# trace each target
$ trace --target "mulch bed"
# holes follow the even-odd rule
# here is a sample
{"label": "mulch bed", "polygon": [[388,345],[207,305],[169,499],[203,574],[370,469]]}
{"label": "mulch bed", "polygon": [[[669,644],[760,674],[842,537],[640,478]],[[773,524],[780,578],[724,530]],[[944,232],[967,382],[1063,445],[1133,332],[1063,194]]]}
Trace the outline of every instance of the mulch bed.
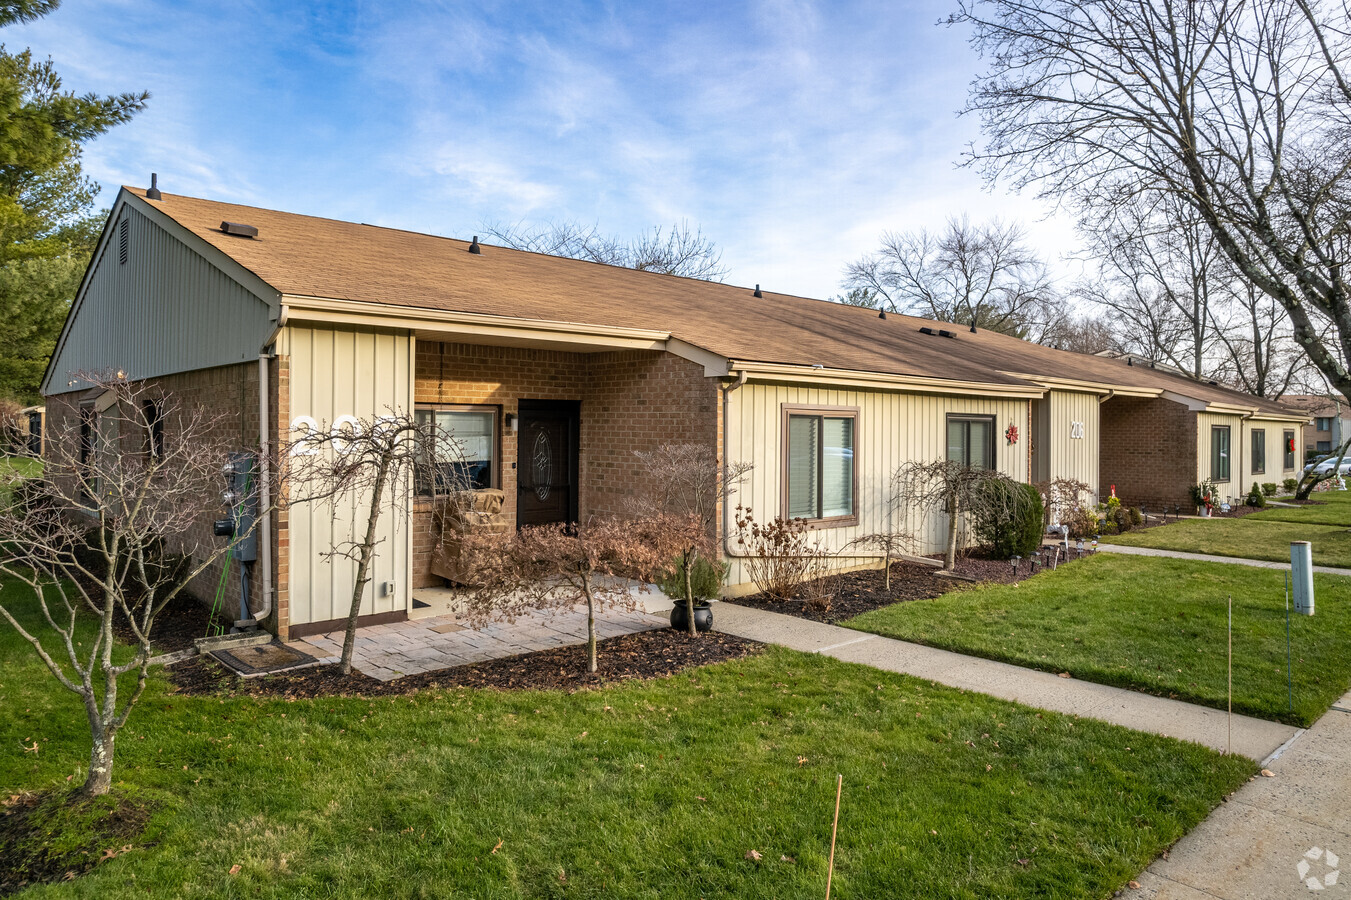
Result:
{"label": "mulch bed", "polygon": [[147,807],[114,797],[110,801],[112,808],[99,816],[88,837],[87,846],[66,854],[52,854],[46,836],[51,824],[33,820],[43,818],[43,805],[66,802],[64,797],[57,797],[50,792],[14,794],[0,802],[0,897],[16,893],[31,885],[73,880],[101,862],[133,849],[152,811]]}
{"label": "mulch bed", "polygon": [[408,676],[386,683],[356,672],[344,677],[335,664],[244,680],[213,660],[202,656],[168,667],[171,680],[181,694],[224,695],[297,699],[330,696],[401,696],[422,690],[460,687],[529,690],[542,689],[572,691],[631,680],[667,677],[690,668],[743,658],[762,649],[759,643],[715,632],[702,634],[692,639],[688,634],[667,628],[614,637],[598,642],[598,673],[588,674],[585,645],[550,650]]}
{"label": "mulch bed", "polygon": [[799,601],[780,601],[761,594],[738,598],[731,602],[744,606],[782,613],[829,624],[837,623],[869,611],[899,602],[934,598],[949,592],[970,587],[974,583],[1012,583],[1031,577],[1030,565],[1027,560],[1022,561],[1016,575],[1010,562],[970,556],[958,559],[955,571],[966,579],[953,578],[935,574],[940,570],[921,564],[905,562],[892,564],[890,591],[884,587],[884,574],[881,569],[848,572],[840,576],[840,586],[829,610],[814,609]]}

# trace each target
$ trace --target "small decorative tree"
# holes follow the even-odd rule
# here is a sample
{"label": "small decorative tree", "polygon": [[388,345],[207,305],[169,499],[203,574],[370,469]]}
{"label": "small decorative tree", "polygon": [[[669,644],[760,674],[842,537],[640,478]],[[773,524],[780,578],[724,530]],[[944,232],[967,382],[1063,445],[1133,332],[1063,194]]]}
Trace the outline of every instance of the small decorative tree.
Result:
{"label": "small decorative tree", "polygon": [[[0,602],[0,614],[31,646],[55,679],[82,700],[92,742],[89,772],[80,792],[83,797],[106,794],[111,787],[116,739],[143,692],[151,656],[151,633],[162,610],[185,590],[190,581],[230,551],[229,542],[214,540],[204,523],[219,506],[225,485],[221,474],[232,449],[223,438],[223,421],[145,383],[131,383],[115,375],[80,375],[77,380],[99,391],[97,404],[70,410],[74,416],[52,418],[43,478],[28,481],[15,502],[0,504],[0,573],[27,586],[41,614],[41,630],[29,630],[19,609]],[[121,621],[134,643],[130,656],[114,650],[115,626]],[[137,679],[129,693],[121,692],[126,674]],[[42,639],[42,630],[55,636],[56,651]],[[88,614],[94,617],[92,638],[83,631],[89,627]]]}
{"label": "small decorative tree", "polygon": [[730,464],[724,469],[713,450],[704,444],[665,444],[652,451],[634,451],[644,467],[649,494],[636,512],[641,516],[659,515],[656,521],[667,532],[660,540],[676,545],[675,555],[686,606],[689,635],[696,636],[694,587],[696,567],[701,560],[716,566],[716,518],[720,501],[725,504],[753,465],[745,462]]}
{"label": "small decorative tree", "polygon": [[946,459],[939,459],[928,462],[908,462],[899,467],[893,475],[893,492],[901,501],[903,508],[916,508],[930,512],[946,512],[948,521],[948,533],[944,557],[944,570],[950,572],[954,570],[961,539],[963,516],[978,518],[1012,518],[1017,511],[1016,505],[1024,495],[1022,491],[990,489],[992,485],[1012,481],[997,471],[963,465]]}
{"label": "small decorative tree", "polygon": [[1064,523],[1073,511],[1082,505],[1086,498],[1091,497],[1091,489],[1087,483],[1072,478],[1059,477],[1047,481],[1039,482],[1034,485],[1043,499],[1043,526],[1048,529],[1055,523]]}
{"label": "small decorative tree", "polygon": [[[290,435],[285,455],[287,502],[293,505],[302,502],[327,504],[334,512],[335,525],[330,546],[321,553],[326,560],[346,559],[357,563],[345,625],[340,667],[344,676],[351,673],[358,617],[365,593],[372,580],[372,562],[381,540],[378,532],[385,507],[405,507],[407,490],[420,454],[429,460],[435,437],[413,417],[394,410],[385,415],[367,419],[346,416],[331,427],[313,426]],[[338,525],[337,504],[353,503],[358,517],[346,533]]]}
{"label": "small decorative tree", "polygon": [[595,618],[598,608],[634,609],[633,588],[640,588],[669,556],[674,546],[661,540],[668,528],[650,519],[628,520],[607,517],[593,519],[585,524],[527,526],[509,536],[487,537],[470,534],[464,537],[465,553],[476,583],[469,585],[467,619],[474,628],[497,617],[511,622],[528,611],[546,609],[563,610],[586,604],[588,672],[598,671]]}
{"label": "small decorative tree", "polygon": [[884,562],[884,590],[890,591],[891,566],[894,560],[913,551],[915,547],[915,538],[909,532],[878,532],[865,535],[853,540],[849,545],[882,553]]}

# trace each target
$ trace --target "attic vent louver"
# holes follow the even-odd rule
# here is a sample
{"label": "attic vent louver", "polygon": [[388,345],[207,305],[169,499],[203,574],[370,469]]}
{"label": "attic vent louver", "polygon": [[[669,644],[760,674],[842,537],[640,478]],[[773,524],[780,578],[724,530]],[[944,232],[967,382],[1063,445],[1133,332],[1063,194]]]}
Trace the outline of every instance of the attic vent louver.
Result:
{"label": "attic vent louver", "polygon": [[252,238],[257,236],[259,232],[257,228],[248,224],[223,221],[220,226],[220,230],[224,233],[236,236]]}
{"label": "attic vent louver", "polygon": [[956,339],[956,333],[948,330],[940,330],[938,335],[951,339]]}
{"label": "attic vent louver", "polygon": [[468,252],[472,254],[481,255],[481,248],[479,244],[477,235],[474,235],[468,250]]}
{"label": "attic vent louver", "polygon": [[925,326],[919,328],[920,333],[928,335],[934,335],[935,331],[930,327]]}
{"label": "attic vent louver", "polygon": [[119,224],[119,264],[125,264],[128,262],[129,254],[129,220],[124,217]]}

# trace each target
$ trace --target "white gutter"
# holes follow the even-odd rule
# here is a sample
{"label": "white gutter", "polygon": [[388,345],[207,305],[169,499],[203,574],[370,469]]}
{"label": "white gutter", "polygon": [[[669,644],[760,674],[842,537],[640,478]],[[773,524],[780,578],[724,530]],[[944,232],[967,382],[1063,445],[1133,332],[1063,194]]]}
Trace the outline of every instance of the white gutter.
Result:
{"label": "white gutter", "polygon": [[1037,384],[1010,384],[964,381],[926,376],[907,375],[800,365],[731,360],[728,370],[736,370],[760,382],[804,383],[825,384],[848,388],[871,390],[885,389],[966,395],[978,393],[991,397],[1011,399],[1041,399],[1047,390]]}

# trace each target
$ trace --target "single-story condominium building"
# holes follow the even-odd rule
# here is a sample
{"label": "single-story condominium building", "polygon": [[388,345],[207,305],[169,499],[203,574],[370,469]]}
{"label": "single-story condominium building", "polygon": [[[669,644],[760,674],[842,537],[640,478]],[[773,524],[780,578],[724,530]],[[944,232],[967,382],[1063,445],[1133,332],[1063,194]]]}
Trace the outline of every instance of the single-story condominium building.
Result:
{"label": "single-story condominium building", "polygon": [[[507,521],[529,525],[625,514],[644,487],[639,452],[672,443],[704,443],[722,460],[753,463],[735,498],[763,522],[778,516],[804,518],[846,565],[876,565],[869,552],[848,550],[855,537],[907,529],[929,550],[942,547],[947,522],[886,503],[891,476],[906,461],[948,458],[997,469],[1022,482],[1070,478],[1148,507],[1187,505],[1190,485],[1213,478],[1230,497],[1296,470],[1289,443],[1307,417],[1269,401],[1152,368],[1147,361],[1110,359],[1052,350],[1005,335],[767,291],[631,270],[421,234],[123,187],[57,344],[42,386],[52,426],[98,404],[73,374],[114,369],[236,418],[241,450],[292,431],[298,424],[412,411],[470,449],[477,487],[503,490]],[[252,567],[252,597],[274,611],[267,627],[290,637],[327,630],[346,612],[355,567],[323,557],[335,534],[352,528],[341,514],[310,504],[279,513],[265,523],[263,564]],[[440,580],[432,571],[432,499],[415,495],[419,481],[407,486],[406,521],[386,517],[364,622],[415,616],[413,592]],[[728,594],[751,590],[726,509],[720,511],[720,538],[729,566]]]}

